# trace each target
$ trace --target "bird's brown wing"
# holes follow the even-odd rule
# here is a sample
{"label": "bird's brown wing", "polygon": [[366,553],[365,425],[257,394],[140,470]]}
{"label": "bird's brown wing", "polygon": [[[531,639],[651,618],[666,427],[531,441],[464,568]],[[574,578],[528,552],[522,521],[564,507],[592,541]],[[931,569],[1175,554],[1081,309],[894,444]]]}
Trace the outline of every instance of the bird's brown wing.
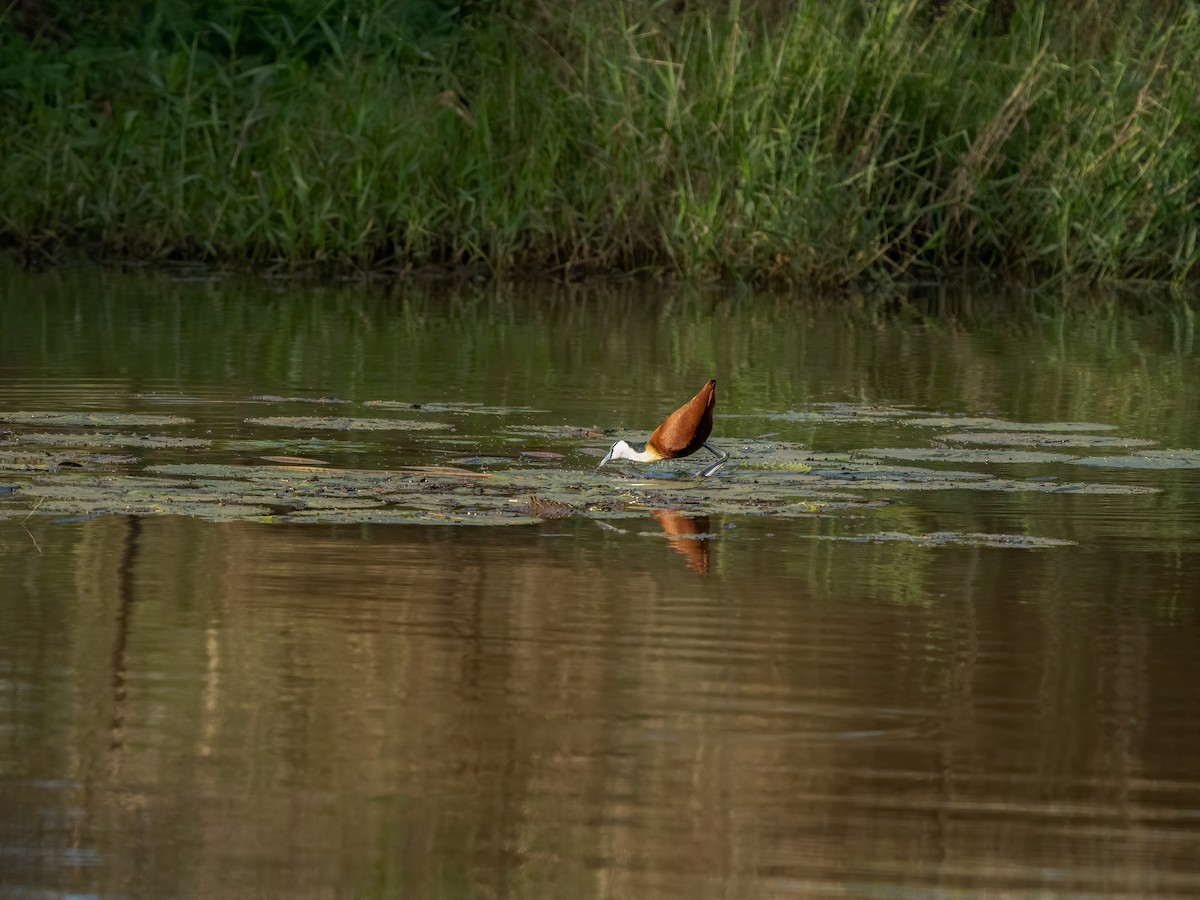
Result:
{"label": "bird's brown wing", "polygon": [[716,380],[712,379],[689,401],[671,414],[666,419],[651,435],[648,442],[666,458],[680,458],[688,456],[700,449],[711,434],[713,425],[713,412],[716,400],[715,391]]}

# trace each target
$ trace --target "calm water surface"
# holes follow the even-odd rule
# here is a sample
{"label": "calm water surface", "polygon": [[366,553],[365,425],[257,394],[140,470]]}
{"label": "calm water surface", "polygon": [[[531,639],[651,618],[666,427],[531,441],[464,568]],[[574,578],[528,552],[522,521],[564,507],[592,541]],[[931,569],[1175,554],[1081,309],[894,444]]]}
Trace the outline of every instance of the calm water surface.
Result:
{"label": "calm water surface", "polygon": [[[0,516],[0,893],[7,897],[498,897],[1197,896],[1200,874],[1200,469],[991,465],[1002,474],[1155,489],[1153,493],[879,492],[891,505],[835,518],[649,515],[606,523],[580,515],[521,526],[276,525],[167,516]],[[377,290],[194,282],[87,272],[0,276],[0,410],[168,412],[196,420],[184,433],[214,438],[212,449],[157,451],[154,461],[253,462],[241,441],[271,436],[245,419],[266,414],[315,415],[310,403],[252,397],[478,402],[504,409],[450,434],[329,435],[321,457],[334,466],[377,470],[532,449],[565,454],[543,466],[589,472],[596,458],[523,426],[618,427],[638,439],[712,375],[721,383],[715,443],[735,452],[725,478],[738,478],[738,441],[769,433],[823,452],[913,445],[893,420],[849,423],[793,416],[828,402],[907,405],[930,413],[1105,424],[1169,450],[1200,447],[1195,304],[1148,296],[1075,300],[958,295],[924,300],[809,303],[775,297],[639,289]],[[866,532],[1031,534],[1073,542],[1043,550],[828,539],[862,521]],[[0,501],[30,476],[0,469]],[[633,469],[585,475],[623,489]]]}

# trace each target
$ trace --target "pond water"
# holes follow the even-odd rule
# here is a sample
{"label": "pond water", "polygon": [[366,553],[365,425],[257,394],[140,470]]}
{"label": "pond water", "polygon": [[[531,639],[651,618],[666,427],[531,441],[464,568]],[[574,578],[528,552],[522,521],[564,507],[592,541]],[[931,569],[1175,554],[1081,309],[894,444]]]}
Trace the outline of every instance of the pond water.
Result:
{"label": "pond water", "polygon": [[[11,897],[430,897],[1196,896],[1200,889],[1200,364],[1195,302],[1173,296],[1039,297],[959,290],[915,298],[810,299],[656,287],[311,287],[87,271],[0,274],[0,888]],[[690,477],[706,458],[648,466],[595,463],[617,436],[640,440],[710,377],[719,379],[714,443],[733,457],[713,478]]]}

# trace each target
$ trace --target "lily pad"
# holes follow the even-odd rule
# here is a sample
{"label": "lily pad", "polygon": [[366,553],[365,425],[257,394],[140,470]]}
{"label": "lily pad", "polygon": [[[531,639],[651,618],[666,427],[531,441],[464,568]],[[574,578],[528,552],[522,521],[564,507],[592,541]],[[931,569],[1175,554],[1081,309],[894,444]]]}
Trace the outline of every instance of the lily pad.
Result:
{"label": "lily pad", "polygon": [[32,506],[27,508],[8,506],[0,506],[0,520],[9,519],[25,520],[34,516],[59,515],[59,511],[53,510],[46,510],[36,506]]}
{"label": "lily pad", "polygon": [[358,485],[375,484],[388,479],[398,479],[398,472],[374,470],[352,470],[321,467],[236,465],[209,463],[179,463],[175,464],[158,464],[147,467],[148,472],[187,478],[235,479],[287,483],[298,481],[320,482],[323,478],[332,484],[353,484]]}
{"label": "lily pad", "polygon": [[[275,522],[291,524],[346,524],[415,525],[434,524],[422,513],[410,510],[379,508],[366,510],[309,510],[280,514],[275,518]],[[445,523],[440,521],[435,524]]]}
{"label": "lily pad", "polygon": [[1200,465],[1200,450],[1192,449],[1158,449],[1156,450],[1147,450],[1137,451],[1136,455],[1145,457],[1187,461]]}
{"label": "lily pad", "polygon": [[20,442],[51,446],[108,447],[120,447],[140,449],[190,449],[211,447],[213,442],[207,439],[158,435],[146,435],[100,432],[72,433],[68,432],[58,433],[42,432],[20,434]]}
{"label": "lily pad", "polygon": [[1116,425],[1086,422],[1064,422],[1032,423],[1016,422],[987,417],[950,416],[909,419],[907,423],[913,425],[952,428],[965,428],[994,431],[1039,432],[1060,433],[1107,431],[1116,430]]}
{"label": "lily pad", "polygon": [[908,418],[920,412],[913,407],[903,405],[832,402],[817,405],[827,411],[861,420]]}
{"label": "lily pad", "polygon": [[0,453],[0,471],[15,472],[49,472],[62,469],[102,469],[138,462],[137,457],[83,452],[68,452],[32,449],[26,450],[18,449],[14,450],[2,449]]}
{"label": "lily pad", "polygon": [[509,407],[488,406],[481,403],[459,402],[412,402],[385,400],[367,400],[364,405],[381,409],[414,410],[439,414],[480,415],[500,416],[518,414],[528,414],[544,412],[532,407],[519,406]]}
{"label": "lily pad", "polygon": [[1074,464],[1108,468],[1137,469],[1191,469],[1200,468],[1200,451],[1192,450],[1152,450],[1139,452],[1129,455],[1090,456],[1073,459]]}
{"label": "lily pad", "polygon": [[926,546],[937,547],[941,546],[994,547],[1021,549],[1039,549],[1076,545],[1074,541],[1057,538],[1023,535],[958,532],[941,532],[922,534],[914,534],[899,532],[878,532],[864,535],[816,535],[815,539],[861,542],[891,542],[914,543]]}
{"label": "lily pad", "polygon": [[919,461],[965,463],[998,464],[1018,463],[1027,464],[1045,464],[1072,461],[1075,457],[1069,455],[1040,451],[1002,450],[986,450],[943,448],[872,448],[858,451],[865,455]]}
{"label": "lily pad", "polygon": [[381,431],[396,430],[437,430],[451,427],[442,423],[395,419],[343,417],[326,416],[322,417],[307,417],[273,416],[249,418],[244,421],[250,424],[278,427],[309,429]]}
{"label": "lily pad", "polygon": [[1119,448],[1126,449],[1151,446],[1156,442],[1151,440],[1104,435],[1077,433],[1005,432],[963,432],[943,436],[944,440],[960,443],[989,444],[1001,446],[1051,446],[1105,448]]}
{"label": "lily pad", "polygon": [[873,459],[853,459],[845,461],[813,466],[812,475],[824,479],[836,479],[839,483],[884,482],[900,482],[918,484],[935,484],[949,482],[987,481],[993,477],[987,473],[955,470],[940,470],[917,466],[907,466],[881,463]]}
{"label": "lily pad", "polygon": [[[783,442],[761,441],[739,441],[729,446],[733,461],[737,468],[762,469],[791,472],[801,474],[809,472],[819,463],[833,458],[822,454],[818,454],[801,445]],[[849,462],[851,458],[848,454],[837,454],[835,459]],[[698,455],[697,460],[704,459]]]}
{"label": "lily pad", "polygon": [[307,498],[302,501],[303,510],[328,510],[332,509],[349,510],[376,509],[386,506],[385,501],[369,498],[350,498],[346,497],[330,498],[321,497],[317,498]]}
{"label": "lily pad", "polygon": [[25,485],[23,493],[30,498],[37,498],[34,506],[39,510],[73,515],[98,513],[148,515],[168,514],[191,515],[206,518],[234,518],[264,514],[268,510],[245,503],[245,498],[237,491],[223,489],[213,490],[197,489],[191,484],[170,479],[149,479],[143,477],[82,475],[70,478],[47,478]]}
{"label": "lily pad", "polygon": [[1155,458],[1173,459],[1190,461],[1200,465],[1200,450],[1194,449],[1158,449],[1154,450],[1145,450],[1137,451],[1135,455]]}
{"label": "lily pad", "polygon": [[216,440],[213,445],[220,450],[238,451],[256,456],[264,451],[282,450],[291,451],[282,455],[303,455],[328,451],[349,453],[363,451],[370,446],[367,442],[346,440],[340,437],[284,437],[270,439],[240,439]]}
{"label": "lily pad", "polygon": [[592,439],[609,437],[615,434],[615,430],[610,430],[568,425],[519,425],[515,426],[505,426],[501,430],[508,434],[527,436],[546,436],[562,438],[588,438]]}
{"label": "lily pad", "polygon": [[845,485],[846,489],[904,491],[937,491],[968,490],[1007,493],[1069,493],[1111,495],[1142,495],[1160,493],[1160,488],[1139,485],[1106,483],[1086,483],[1082,482],[1060,483],[1037,480],[1029,480],[987,478],[981,481],[962,481],[954,479],[938,480],[860,480]]}
{"label": "lily pad", "polygon": [[90,500],[80,499],[47,501],[38,511],[58,514],[69,513],[73,515],[124,515],[137,516],[182,515],[211,520],[238,520],[270,515],[270,508],[250,505],[198,502],[181,499],[171,502]]}
{"label": "lily pad", "polygon": [[899,406],[837,403],[817,404],[814,408],[776,412],[771,411],[751,414],[721,413],[726,418],[750,417],[775,421],[820,424],[851,424],[901,419],[908,419],[917,413],[914,409]]}
{"label": "lily pad", "polygon": [[434,511],[422,513],[408,510],[378,509],[349,511],[333,510],[316,512],[304,511],[280,516],[278,521],[296,524],[375,524],[401,525],[408,524],[431,525],[503,526],[540,524],[541,519],[523,514],[502,514],[487,511],[458,513]]}
{"label": "lily pad", "polygon": [[154,415],[112,412],[0,412],[0,422],[31,425],[74,427],[144,427],[191,424],[193,419],[172,415]]}
{"label": "lily pad", "polygon": [[327,396],[321,397],[312,397],[265,395],[257,395],[247,398],[251,401],[277,403],[308,403],[330,405],[345,404],[351,402],[340,398]]}

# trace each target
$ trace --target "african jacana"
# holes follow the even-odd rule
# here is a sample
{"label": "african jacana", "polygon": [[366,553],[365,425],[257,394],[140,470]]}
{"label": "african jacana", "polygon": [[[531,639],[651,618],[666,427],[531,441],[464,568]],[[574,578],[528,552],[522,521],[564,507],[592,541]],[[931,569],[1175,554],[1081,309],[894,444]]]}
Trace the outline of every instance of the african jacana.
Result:
{"label": "african jacana", "polygon": [[666,418],[644,444],[632,444],[624,440],[617,440],[600,463],[601,467],[610,460],[623,459],[645,462],[688,457],[702,447],[719,457],[716,462],[697,472],[696,476],[711,476],[728,460],[729,455],[715,448],[708,440],[712,430],[716,380],[712,379],[689,401]]}

